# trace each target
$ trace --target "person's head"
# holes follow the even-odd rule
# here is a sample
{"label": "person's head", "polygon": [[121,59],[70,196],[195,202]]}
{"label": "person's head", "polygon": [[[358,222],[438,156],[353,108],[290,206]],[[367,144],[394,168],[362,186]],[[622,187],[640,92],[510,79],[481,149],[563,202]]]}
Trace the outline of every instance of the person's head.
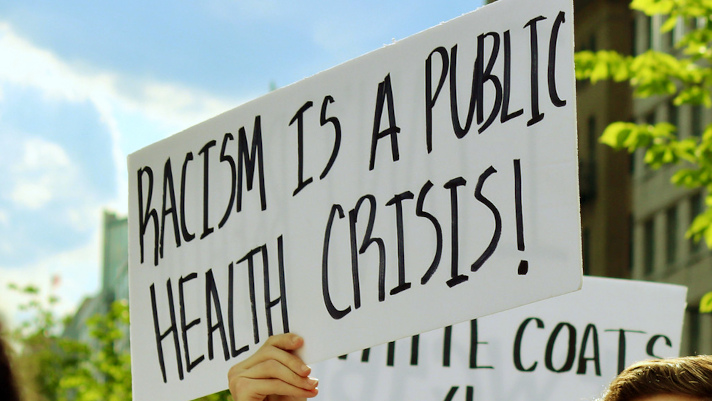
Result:
{"label": "person's head", "polygon": [[703,355],[666,359],[652,360],[635,363],[623,371],[613,380],[601,401],[712,401],[712,356]]}

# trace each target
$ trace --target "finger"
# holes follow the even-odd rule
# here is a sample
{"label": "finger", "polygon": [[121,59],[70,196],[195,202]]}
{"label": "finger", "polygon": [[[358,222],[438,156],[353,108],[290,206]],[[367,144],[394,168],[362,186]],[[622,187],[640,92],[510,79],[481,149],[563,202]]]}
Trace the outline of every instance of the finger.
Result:
{"label": "finger", "polygon": [[285,334],[274,335],[269,337],[265,343],[265,345],[272,346],[288,351],[293,351],[300,348],[304,343],[303,338],[295,334],[291,333],[283,333]]}
{"label": "finger", "polygon": [[294,371],[275,360],[268,360],[252,367],[252,368],[241,373],[240,377],[244,377],[252,379],[278,379],[290,385],[308,390],[316,388],[318,384],[318,380],[311,377],[304,377],[297,374]]}
{"label": "finger", "polygon": [[316,387],[312,389],[305,389],[293,386],[278,379],[254,379],[241,377],[230,384],[230,390],[235,401],[243,401],[262,400],[271,395],[276,395],[303,398],[312,398],[318,394],[318,390]]}
{"label": "finger", "polygon": [[249,369],[263,362],[273,359],[278,361],[289,368],[296,373],[305,378],[312,371],[299,357],[291,353],[291,352],[300,348],[304,344],[304,340],[299,336],[289,333],[271,336],[261,347],[258,351],[244,361],[233,367],[239,372]]}

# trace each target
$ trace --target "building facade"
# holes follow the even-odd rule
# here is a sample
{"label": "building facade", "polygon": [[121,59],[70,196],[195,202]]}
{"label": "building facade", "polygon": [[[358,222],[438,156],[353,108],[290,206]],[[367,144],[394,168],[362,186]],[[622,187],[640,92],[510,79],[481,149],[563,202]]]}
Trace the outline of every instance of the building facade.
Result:
{"label": "building facade", "polygon": [[[593,85],[587,81],[577,81],[577,108],[579,155],[583,261],[584,274],[630,279],[632,271],[632,195],[631,158],[626,152],[617,152],[597,141],[606,125],[616,121],[624,121],[630,118],[632,111],[631,91],[628,84],[602,81]],[[631,14],[626,1],[575,1],[574,22],[576,51],[608,49],[627,54],[632,50]]]}
{"label": "building facade", "polygon": [[[687,238],[685,234],[692,221],[705,207],[706,191],[677,187],[671,184],[671,178],[682,166],[665,166],[655,171],[644,162],[644,153],[642,149],[633,155],[631,172],[632,186],[632,217],[633,233],[632,277],[636,279],[665,282],[685,285],[688,289],[688,306],[685,319],[682,352],[687,354],[712,353],[712,315],[699,313],[700,299],[706,293],[712,291],[712,254],[704,242],[695,242]],[[712,112],[702,106],[674,106],[672,98],[657,97],[642,99],[634,99],[631,120],[643,124],[647,123],[670,122],[678,127],[678,138],[699,138],[707,125],[712,123]],[[650,49],[676,54],[675,44],[687,32],[696,27],[697,21],[678,21],[677,26],[670,32],[660,34],[660,27],[664,21],[662,16],[650,17],[637,12],[632,15],[634,51],[638,55]]]}
{"label": "building facade", "polygon": [[[69,323],[65,327],[64,336],[90,344],[94,343],[87,329],[87,320],[97,314],[106,314],[114,301],[121,300],[128,300],[128,221],[126,217],[121,217],[112,212],[105,211],[103,216],[102,229],[102,280],[100,292],[96,295],[85,298]],[[129,334],[127,326],[123,338],[116,346],[120,349],[128,349]]]}
{"label": "building facade", "polygon": [[[675,106],[670,98],[659,97],[643,99],[633,98],[629,84],[601,81],[595,84],[581,81],[577,83],[577,100],[583,263],[584,274],[679,284],[688,287],[687,303],[681,348],[683,355],[712,353],[712,315],[698,313],[701,297],[712,290],[712,253],[705,244],[687,239],[685,234],[695,216],[705,209],[706,191],[676,187],[669,180],[680,167],[667,166],[654,171],[645,164],[643,150],[630,155],[624,151],[615,151],[599,143],[598,139],[607,125],[616,121],[631,121],[650,124],[666,121],[677,125],[680,138],[699,137],[712,119],[712,111],[701,106]],[[671,32],[661,33],[662,16],[650,17],[630,9],[630,0],[574,0],[575,51],[615,50],[622,54],[635,55],[651,49],[673,53],[677,51],[674,45],[683,35],[702,21],[680,21]]]}
{"label": "building facade", "polygon": [[[700,106],[674,106],[672,98],[662,97],[640,99],[630,97],[631,89],[627,84],[618,84],[607,81],[592,85],[588,82],[578,82],[578,122],[580,155],[583,165],[593,159],[597,192],[603,187],[609,187],[606,193],[596,192],[594,197],[585,196],[586,182],[582,177],[582,221],[585,269],[588,274],[679,284],[688,287],[688,306],[683,327],[682,354],[712,353],[712,315],[699,313],[700,298],[712,289],[712,255],[705,244],[687,239],[685,234],[694,217],[704,209],[705,193],[701,190],[676,187],[671,182],[672,175],[681,167],[668,165],[654,171],[644,162],[644,149],[629,156],[625,151],[615,152],[597,143],[596,139],[611,121],[631,121],[641,124],[652,124],[665,121],[677,125],[680,138],[699,137],[710,120],[710,111]],[[615,50],[624,54],[641,54],[650,49],[672,53],[676,52],[674,45],[686,31],[695,27],[681,20],[672,32],[660,33],[663,16],[650,17],[629,9],[629,1],[607,0],[575,1],[576,15],[575,29],[576,50]]]}

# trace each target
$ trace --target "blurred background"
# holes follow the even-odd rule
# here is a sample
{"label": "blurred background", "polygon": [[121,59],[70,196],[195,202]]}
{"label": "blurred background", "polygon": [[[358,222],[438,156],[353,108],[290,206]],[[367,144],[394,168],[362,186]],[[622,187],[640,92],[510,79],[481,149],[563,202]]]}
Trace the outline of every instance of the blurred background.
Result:
{"label": "blurred background", "polygon": [[[111,306],[127,298],[127,154],[275,89],[292,83],[482,6],[481,0],[385,2],[373,1],[208,0],[200,2],[148,2],[0,1],[0,321],[7,330],[31,321],[24,335],[53,329],[61,337],[98,345],[86,322],[96,313],[121,322],[122,310]],[[674,283],[689,287],[681,354],[712,353],[712,315],[700,311],[704,295],[712,291],[712,254],[705,243],[688,238],[685,231],[705,208],[708,194],[704,186],[688,188],[671,185],[670,180],[681,167],[675,164],[652,168],[646,164],[644,148],[631,153],[611,149],[598,140],[605,128],[615,120],[647,124],[669,122],[678,127],[677,137],[699,139],[712,121],[712,112],[702,104],[676,104],[673,96],[633,97],[629,82],[577,81],[580,191],[584,274]],[[690,32],[708,25],[710,16],[679,20],[660,32],[668,17],[631,10],[629,0],[574,0],[576,51],[615,50],[624,55],[640,55],[652,49],[676,56],[681,52],[674,46]],[[56,321],[37,322],[37,311],[50,313]],[[127,351],[129,343],[124,337],[111,346]]]}

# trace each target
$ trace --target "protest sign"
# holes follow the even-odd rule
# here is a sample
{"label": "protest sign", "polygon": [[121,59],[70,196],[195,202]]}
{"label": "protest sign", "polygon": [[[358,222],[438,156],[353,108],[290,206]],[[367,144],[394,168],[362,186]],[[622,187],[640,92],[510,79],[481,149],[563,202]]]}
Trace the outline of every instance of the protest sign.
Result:
{"label": "protest sign", "polygon": [[188,399],[225,388],[227,368],[254,352],[270,334],[292,331],[308,339],[301,356],[309,363],[580,289],[581,263],[574,82],[572,1],[503,0],[271,93],[129,155],[129,261],[133,381],[136,401],[159,398]]}
{"label": "protest sign", "polygon": [[320,379],[318,400],[363,401],[417,400],[422,401],[592,401],[601,395],[609,382],[625,367],[637,361],[659,357],[674,357],[679,355],[681,332],[685,308],[686,288],[682,286],[624,280],[585,277],[581,291],[532,304],[381,346],[314,365],[312,375]]}

